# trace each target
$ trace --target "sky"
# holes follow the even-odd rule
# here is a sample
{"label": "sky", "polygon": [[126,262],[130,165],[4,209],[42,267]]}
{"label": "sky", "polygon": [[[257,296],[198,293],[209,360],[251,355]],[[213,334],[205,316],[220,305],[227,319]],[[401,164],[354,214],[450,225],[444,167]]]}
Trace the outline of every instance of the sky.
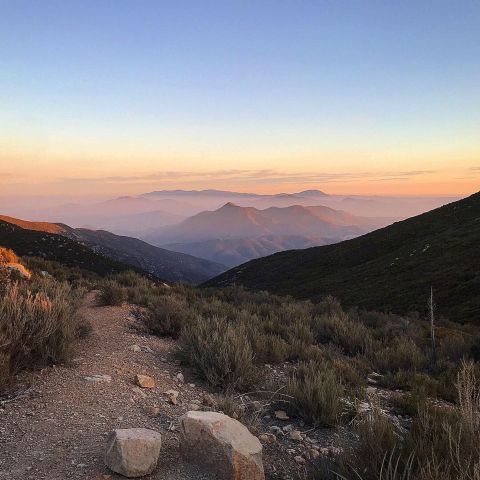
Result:
{"label": "sky", "polygon": [[71,195],[134,194],[161,188],[216,188],[263,193],[288,192],[318,188],[330,193],[361,194],[469,194],[480,189],[480,2],[476,0],[333,1],[281,0],[204,1],[96,0],[0,0],[0,194]]}

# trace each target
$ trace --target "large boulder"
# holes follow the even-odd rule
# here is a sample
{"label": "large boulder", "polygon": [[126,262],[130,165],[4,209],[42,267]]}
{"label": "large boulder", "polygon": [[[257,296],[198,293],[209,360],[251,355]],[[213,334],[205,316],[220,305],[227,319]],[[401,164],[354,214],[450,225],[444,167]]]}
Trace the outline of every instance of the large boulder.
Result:
{"label": "large boulder", "polygon": [[161,435],[157,432],[149,429],[141,428],[133,428],[131,429],[118,429],[111,432],[108,438],[105,458],[105,462],[108,468],[117,473],[130,478],[140,477],[152,473],[157,464],[161,446]]}
{"label": "large boulder", "polygon": [[212,473],[222,480],[265,480],[262,459],[262,446],[258,438],[252,435],[245,426],[236,420],[220,413],[214,412],[190,411],[181,417],[182,452],[187,461],[196,463],[205,467]]}

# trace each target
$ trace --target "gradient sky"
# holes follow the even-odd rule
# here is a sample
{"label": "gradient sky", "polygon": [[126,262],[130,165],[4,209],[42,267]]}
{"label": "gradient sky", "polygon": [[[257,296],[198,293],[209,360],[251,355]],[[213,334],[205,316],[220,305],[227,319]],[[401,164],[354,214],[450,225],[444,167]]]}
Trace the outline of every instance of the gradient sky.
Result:
{"label": "gradient sky", "polygon": [[263,192],[294,191],[305,188],[320,188],[330,193],[468,194],[480,188],[480,4],[479,0],[329,1],[210,1],[84,0],[0,0],[0,192],[43,194],[132,194],[160,188],[228,188],[242,191]]}

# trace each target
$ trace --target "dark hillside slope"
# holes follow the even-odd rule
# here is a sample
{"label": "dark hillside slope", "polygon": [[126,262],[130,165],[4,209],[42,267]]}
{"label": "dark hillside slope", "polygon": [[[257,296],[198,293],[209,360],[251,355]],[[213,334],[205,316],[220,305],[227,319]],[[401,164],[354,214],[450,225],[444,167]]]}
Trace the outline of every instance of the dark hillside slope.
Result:
{"label": "dark hillside slope", "polygon": [[[108,257],[115,262],[129,265],[138,270],[149,274],[164,281],[198,284],[226,270],[223,265],[193,256],[156,247],[135,238],[117,235],[106,231],[70,227],[64,224],[57,224],[45,222],[31,222],[18,219],[12,217],[0,216],[0,221],[18,227],[12,237],[15,245],[16,238],[21,239],[23,235],[21,231],[35,231],[44,234],[45,242],[50,240],[49,234],[58,234],[65,238],[69,239],[69,247],[72,251],[77,252],[80,246],[86,248],[99,256]],[[57,251],[52,247],[45,259],[61,261],[60,257],[68,260],[70,257],[61,250]],[[58,245],[60,249],[64,248],[61,242],[53,245]],[[80,253],[74,253],[77,258],[82,257]],[[30,235],[27,243],[34,240]],[[42,249],[40,244],[40,253],[45,253]],[[0,246],[2,238],[0,234]],[[80,266],[70,264],[68,266]],[[14,246],[9,248],[18,249]],[[55,254],[59,258],[54,258]]]}
{"label": "dark hillside slope", "polygon": [[102,276],[112,273],[116,273],[132,269],[140,273],[144,273],[139,269],[123,264],[99,254],[95,252],[90,248],[62,235],[43,231],[25,229],[17,225],[0,220],[0,246],[6,247],[14,250],[20,256],[38,257],[58,262],[70,267],[77,267],[81,269],[92,271]]}
{"label": "dark hillside slope", "polygon": [[438,313],[455,321],[480,324],[480,192],[467,198],[359,237],[336,244],[302,250],[287,251],[252,261],[230,270],[206,283],[209,286],[222,286],[237,283],[254,290],[266,290],[279,294],[305,298],[318,299],[329,294],[336,296],[347,305],[403,313],[415,311],[425,314],[429,288],[433,286]]}
{"label": "dark hillside slope", "polygon": [[178,282],[198,284],[226,270],[223,265],[182,253],[176,252],[153,246],[145,242],[135,238],[113,234],[109,232],[100,230],[74,229],[74,233],[80,241],[91,247],[96,251],[121,262],[138,267],[157,277],[173,282]]}

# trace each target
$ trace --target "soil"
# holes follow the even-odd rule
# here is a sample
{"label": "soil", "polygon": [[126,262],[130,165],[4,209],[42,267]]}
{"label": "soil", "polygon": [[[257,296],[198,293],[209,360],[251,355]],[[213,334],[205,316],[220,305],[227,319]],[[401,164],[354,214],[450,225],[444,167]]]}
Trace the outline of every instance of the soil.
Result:
{"label": "soil", "polygon": [[[179,364],[174,355],[175,341],[144,334],[135,328],[136,322],[129,306],[115,307],[101,307],[96,305],[96,296],[93,292],[88,294],[79,313],[92,325],[92,333],[77,343],[74,358],[70,365],[59,365],[20,375],[13,396],[5,402],[0,401],[0,480],[75,480],[79,479],[98,480],[123,478],[106,469],[103,458],[106,437],[112,429],[140,427],[156,430],[162,434],[162,447],[158,467],[153,474],[143,478],[161,480],[208,480],[212,477],[195,466],[185,464],[179,454],[179,440],[178,425],[179,417],[187,411],[192,401],[201,401],[210,390],[190,370]],[[283,479],[306,478],[306,466],[295,463],[292,445],[278,441],[264,445],[263,455],[267,479]],[[141,389],[135,385],[135,374],[149,375],[155,379],[155,389]],[[172,405],[164,393],[171,389],[179,391],[180,404]],[[257,427],[256,435],[267,431],[272,418],[266,414],[264,424]],[[111,377],[111,381],[87,381],[85,377],[104,375]],[[131,349],[134,344],[140,346],[142,351],[136,352]],[[184,382],[175,377],[180,373],[184,374]]]}

